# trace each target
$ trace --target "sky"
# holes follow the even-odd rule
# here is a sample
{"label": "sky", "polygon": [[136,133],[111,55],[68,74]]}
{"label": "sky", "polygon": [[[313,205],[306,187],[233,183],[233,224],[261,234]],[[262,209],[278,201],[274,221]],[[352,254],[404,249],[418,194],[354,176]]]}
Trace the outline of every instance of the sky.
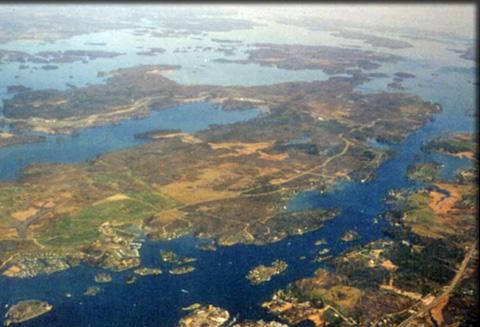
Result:
{"label": "sky", "polygon": [[354,4],[311,4],[297,5],[291,4],[281,5],[267,4],[244,6],[232,4],[230,7],[243,11],[252,12],[257,14],[290,16],[304,15],[320,17],[325,19],[340,20],[364,26],[385,26],[397,28],[411,28],[443,33],[455,34],[463,37],[474,38],[475,32],[476,8],[474,4],[447,4],[443,3],[435,4],[365,4]]}
{"label": "sky", "polygon": [[[244,18],[266,16],[270,18],[312,16],[327,20],[339,22],[344,27],[354,26],[363,28],[376,27],[378,32],[383,27],[402,29],[417,29],[435,32],[452,34],[471,39],[475,39],[476,7],[473,3],[456,4],[448,3],[417,4],[413,3],[364,4],[360,3],[342,4],[325,3],[311,4],[297,4],[293,3],[281,4],[270,3],[250,4],[227,3],[223,4],[207,3],[199,4],[185,3],[180,5],[164,4],[138,3],[134,5],[121,3],[116,6],[101,4],[88,5],[75,4],[79,7],[86,6],[95,11],[102,7],[106,12],[118,7],[127,12],[134,6],[155,10],[167,14],[171,12],[166,8],[174,8],[173,11],[198,13],[202,9],[209,9],[210,13],[220,13],[224,10],[233,16],[239,16]],[[64,4],[49,4],[41,7],[61,8],[68,11],[72,7]],[[31,4],[22,7],[35,9]]]}

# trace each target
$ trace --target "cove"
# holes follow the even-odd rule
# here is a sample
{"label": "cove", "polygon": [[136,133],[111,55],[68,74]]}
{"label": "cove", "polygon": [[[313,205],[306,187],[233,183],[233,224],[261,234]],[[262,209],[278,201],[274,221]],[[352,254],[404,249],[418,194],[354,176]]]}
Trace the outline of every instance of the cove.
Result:
{"label": "cove", "polygon": [[21,170],[33,163],[73,163],[88,160],[105,153],[138,145],[149,141],[135,138],[135,134],[162,129],[176,129],[191,133],[203,130],[214,124],[222,125],[252,119],[263,111],[259,109],[239,110],[226,111],[211,103],[205,102],[196,102],[157,111],[152,111],[148,117],[141,119],[124,120],[119,125],[107,125],[82,129],[78,135],[54,135],[40,134],[46,137],[45,142],[25,144],[21,144],[0,148],[0,180],[13,180],[17,178]]}

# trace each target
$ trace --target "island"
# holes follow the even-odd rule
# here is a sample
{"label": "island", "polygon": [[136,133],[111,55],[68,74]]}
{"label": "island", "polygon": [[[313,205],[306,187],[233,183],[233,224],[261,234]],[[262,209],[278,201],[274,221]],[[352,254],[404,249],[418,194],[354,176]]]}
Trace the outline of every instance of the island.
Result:
{"label": "island", "polygon": [[230,319],[230,315],[228,311],[224,309],[210,305],[205,306],[197,305],[191,305],[192,312],[187,315],[180,320],[178,324],[179,327],[197,327],[201,326],[216,327],[221,327]]}
{"label": "island", "polygon": [[127,278],[125,280],[125,284],[131,284],[135,283],[136,279],[137,279],[136,276],[132,275],[131,276],[127,276]]}
{"label": "island", "polygon": [[211,305],[202,305],[198,303],[195,303],[183,309],[184,311],[192,311],[178,322],[178,326],[183,327],[220,327],[224,326],[241,327],[287,327],[287,325],[274,321],[262,321],[264,320],[253,321],[249,320],[241,322],[236,322],[236,318],[231,319],[231,314],[225,309]]}
{"label": "island", "polygon": [[96,50],[76,50],[54,51],[43,51],[33,54],[22,51],[3,49],[0,52],[0,64],[3,62],[17,62],[23,64],[28,63],[39,64],[43,64],[40,68],[47,70],[52,70],[60,68],[57,64],[71,63],[80,61],[83,62],[87,62],[87,60],[93,60],[101,58],[114,58],[124,54],[124,53],[106,51]]}
{"label": "island", "polygon": [[54,65],[49,64],[45,65],[42,65],[40,68],[47,71],[50,70],[55,70],[59,69],[59,66],[58,65]]}
{"label": "island", "polygon": [[216,251],[217,249],[217,247],[215,243],[213,242],[209,242],[207,243],[203,243],[198,245],[197,248],[203,251]]}
{"label": "island", "polygon": [[278,275],[282,273],[286,270],[288,266],[286,262],[279,260],[275,260],[270,266],[260,265],[256,267],[249,271],[246,277],[252,285],[258,285],[270,281],[273,276]]}
{"label": "island", "polygon": [[363,32],[351,30],[340,30],[340,31],[332,33],[333,36],[348,39],[361,40],[365,42],[363,43],[369,44],[374,47],[382,47],[392,49],[399,49],[410,48],[414,46],[410,43],[406,41],[369,34]]}
{"label": "island", "polygon": [[440,164],[432,162],[425,162],[423,163],[417,163],[408,167],[407,174],[409,179],[426,183],[430,183],[436,180],[442,168]]}
{"label": "island", "polygon": [[5,316],[5,326],[8,326],[12,324],[17,324],[25,322],[47,313],[51,311],[54,307],[47,302],[36,300],[24,300],[26,301],[21,301],[10,307]]}
{"label": "island", "polygon": [[464,157],[468,158],[473,159],[476,151],[477,145],[475,141],[474,136],[470,134],[461,133],[457,133],[457,134],[441,136],[432,140],[425,145],[423,149],[428,152],[435,151],[439,152],[444,153],[458,157]]}
{"label": "island", "polygon": [[95,282],[100,283],[110,283],[112,280],[112,276],[110,274],[106,273],[100,273],[96,275],[95,276]]}
{"label": "island", "polygon": [[318,246],[322,246],[327,244],[327,241],[324,239],[320,239],[314,242],[316,243],[313,245]]}
{"label": "island", "polygon": [[162,48],[156,47],[154,47],[147,50],[141,51],[139,51],[135,54],[139,55],[146,56],[155,56],[159,54],[164,53],[166,50]]}
{"label": "island", "polygon": [[100,288],[96,286],[90,286],[92,287],[88,287],[86,291],[83,294],[86,296],[95,296],[101,292],[101,288]]}
{"label": "island", "polygon": [[157,268],[156,268],[141,267],[134,270],[134,273],[141,276],[156,275],[162,274],[162,270]]}
{"label": "island", "polygon": [[349,230],[345,232],[341,238],[341,240],[345,242],[350,242],[359,239],[359,235],[356,231],[352,230]]}
{"label": "island", "polygon": [[195,269],[195,267],[191,266],[178,266],[180,267],[175,267],[169,270],[169,273],[172,275],[181,275],[190,273],[194,271]]}
{"label": "island", "polygon": [[255,63],[264,66],[274,66],[279,68],[292,70],[313,69],[321,69],[326,73],[331,75],[344,73],[349,69],[358,67],[367,70],[379,68],[382,63],[399,61],[401,58],[394,55],[362,50],[353,48],[344,48],[324,46],[318,46],[292,44],[255,43],[247,51],[248,59],[227,59],[223,58],[215,59],[214,62],[244,64]]}
{"label": "island", "polygon": [[172,251],[161,250],[160,253],[161,258],[163,262],[165,262],[173,264],[180,265],[193,262],[197,260],[195,258],[187,257],[182,257],[180,256],[176,253]]}
{"label": "island", "polygon": [[46,139],[46,137],[41,135],[28,135],[22,134],[15,132],[9,132],[0,130],[0,148],[4,147],[18,144],[31,143],[44,142]]}

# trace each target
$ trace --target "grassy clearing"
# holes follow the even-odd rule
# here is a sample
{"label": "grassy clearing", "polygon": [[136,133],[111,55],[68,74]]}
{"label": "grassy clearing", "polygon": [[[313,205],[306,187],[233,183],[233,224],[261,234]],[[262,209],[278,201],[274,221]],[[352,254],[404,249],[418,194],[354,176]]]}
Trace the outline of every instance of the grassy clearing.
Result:
{"label": "grassy clearing", "polygon": [[63,246],[70,247],[91,242],[99,237],[98,227],[103,223],[107,221],[113,221],[128,224],[138,224],[144,219],[155,214],[159,211],[167,209],[174,204],[169,199],[153,194],[148,194],[140,193],[138,194],[130,194],[121,200],[104,202],[84,207],[73,213],[55,220],[39,232],[38,239],[42,244],[50,246]]}

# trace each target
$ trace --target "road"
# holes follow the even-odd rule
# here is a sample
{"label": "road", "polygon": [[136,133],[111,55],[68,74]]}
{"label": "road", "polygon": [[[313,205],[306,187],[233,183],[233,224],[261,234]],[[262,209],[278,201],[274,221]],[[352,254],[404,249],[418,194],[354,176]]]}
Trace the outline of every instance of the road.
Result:
{"label": "road", "polygon": [[412,322],[416,319],[427,313],[438,304],[443,297],[447,296],[454,290],[457,285],[461,280],[470,261],[477,251],[478,242],[477,244],[477,240],[470,245],[470,248],[465,256],[456,274],[452,280],[447,286],[442,293],[438,296],[429,304],[424,306],[417,312],[409,317],[397,326],[402,327],[413,326]]}

